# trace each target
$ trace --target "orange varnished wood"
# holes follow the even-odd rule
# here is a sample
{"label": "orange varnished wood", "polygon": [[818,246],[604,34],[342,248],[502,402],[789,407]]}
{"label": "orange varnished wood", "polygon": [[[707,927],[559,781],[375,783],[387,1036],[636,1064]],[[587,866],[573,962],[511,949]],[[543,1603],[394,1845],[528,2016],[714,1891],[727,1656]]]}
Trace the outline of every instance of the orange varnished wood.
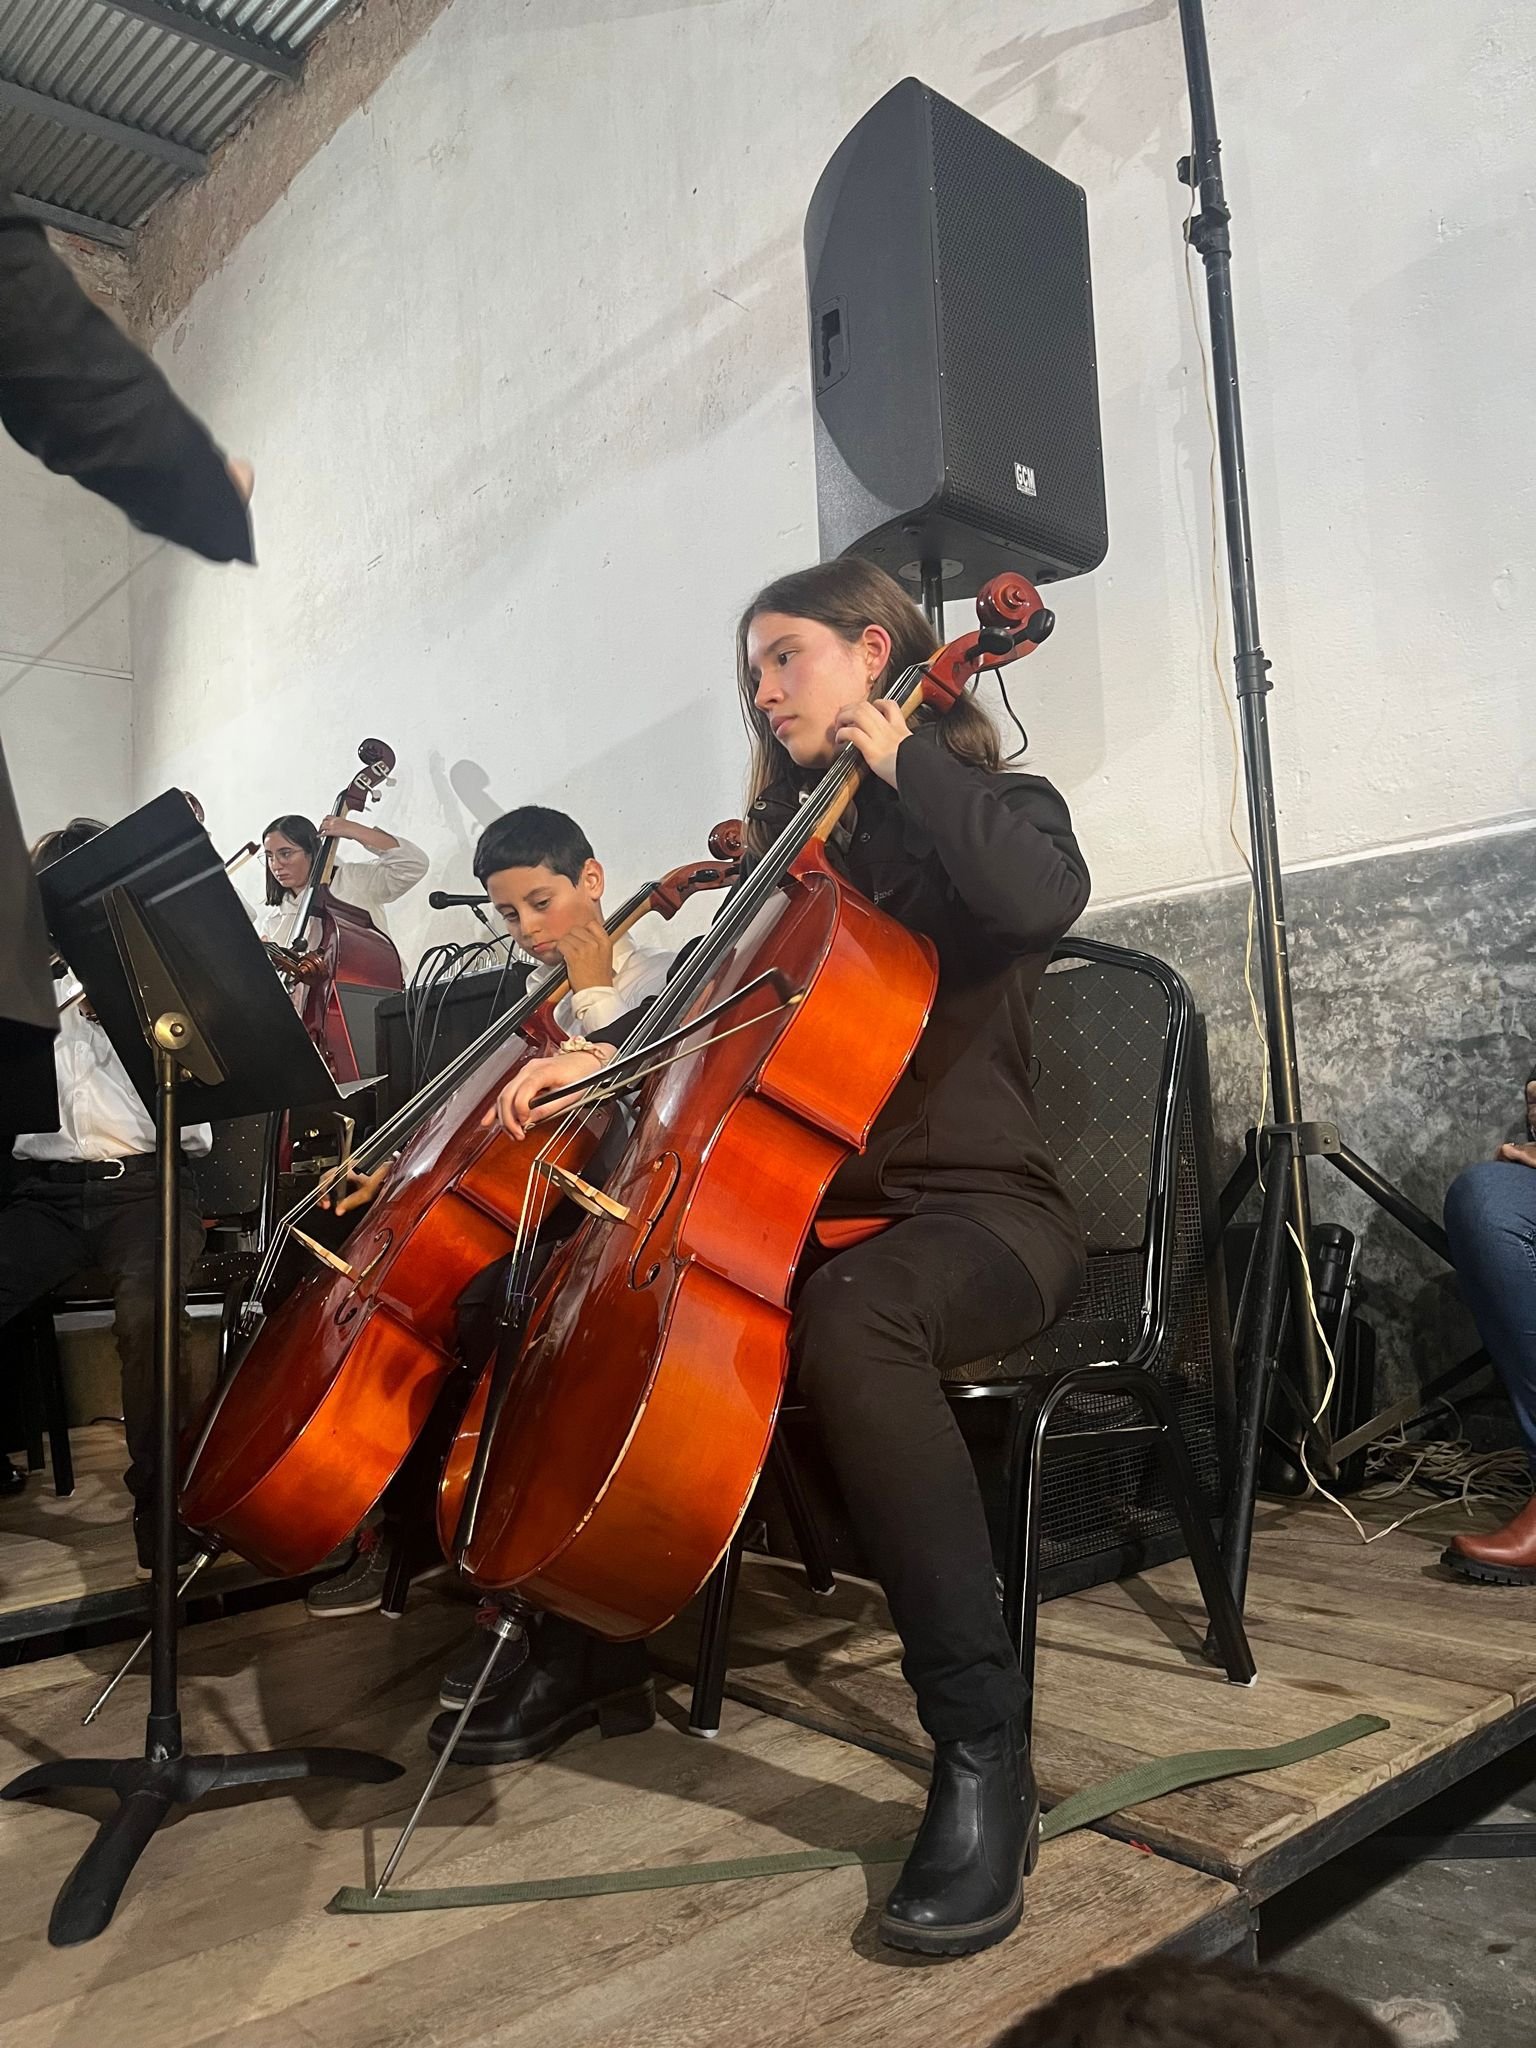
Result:
{"label": "orange varnished wood", "polygon": [[[291,1574],[311,1569],[356,1528],[403,1463],[455,1364],[454,1305],[469,1281],[512,1248],[525,1213],[532,1230],[564,1200],[535,1168],[543,1160],[579,1175],[610,1127],[612,1111],[602,1107],[554,1141],[544,1129],[517,1143],[483,1120],[531,1047],[516,1035],[479,1061],[453,1094],[414,1129],[381,1193],[363,1214],[341,1249],[352,1275],[321,1267],[307,1273],[261,1325],[220,1397],[181,1497],[181,1517],[266,1568]],[[734,870],[718,864],[677,869],[650,892],[648,904],[668,917],[696,892],[728,886]],[[540,1050],[555,1028],[534,1030],[537,1014],[527,1025]],[[644,903],[624,916],[624,929],[644,912]]]}
{"label": "orange varnished wood", "polygon": [[[628,1215],[583,1223],[556,1274],[548,1273],[486,1442],[486,1408],[476,1407],[449,1462],[439,1521],[469,1575],[491,1590],[512,1591],[617,1639],[642,1636],[665,1624],[704,1583],[737,1528],[764,1460],[787,1369],[788,1289],[813,1219],[839,1162],[861,1145],[919,1041],[937,980],[932,948],[859,897],[829,867],[822,841],[857,786],[852,762],[815,812],[814,831],[773,896],[716,959],[724,933],[703,942],[713,967],[694,1014],[767,976],[777,992],[757,991],[647,1087],[626,1156],[604,1185]],[[930,708],[947,710],[981,670],[1006,666],[1044,638],[1054,622],[1024,577],[997,576],[978,594],[978,630],[939,650],[914,673]],[[455,1507],[478,1445],[484,1468],[473,1527],[461,1537]],[[906,708],[916,703],[911,670],[892,687]]]}
{"label": "orange varnished wood", "polygon": [[[671,1065],[643,1098],[629,1149],[605,1189],[632,1211],[624,1225],[592,1219],[579,1232],[557,1284],[544,1289],[491,1444],[480,1515],[463,1565],[478,1584],[513,1590],[614,1637],[644,1636],[667,1621],[703,1583],[735,1531],[765,1456],[787,1364],[788,1286],[816,1210],[839,1163],[864,1137],[920,1037],[936,981],[931,947],[870,907],[833,873],[815,842],[716,971],[699,1004],[713,1004],[774,968],[793,1005],[765,990],[742,1003],[705,1052]],[[675,1155],[680,1170],[659,1173],[657,1163]]]}

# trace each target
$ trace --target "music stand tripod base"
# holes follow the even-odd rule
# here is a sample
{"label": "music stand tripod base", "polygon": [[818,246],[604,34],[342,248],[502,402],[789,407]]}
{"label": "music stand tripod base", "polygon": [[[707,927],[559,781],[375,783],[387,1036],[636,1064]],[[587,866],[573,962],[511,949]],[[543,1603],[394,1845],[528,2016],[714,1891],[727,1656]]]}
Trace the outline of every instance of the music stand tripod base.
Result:
{"label": "music stand tripod base", "polygon": [[403,1766],[381,1756],[345,1748],[304,1748],[238,1754],[129,1759],[62,1759],[32,1767],[0,1790],[0,1798],[17,1799],[56,1789],[106,1789],[117,1795],[117,1809],[106,1818],[58,1893],[50,1919],[47,1939],[57,1948],[91,1941],[107,1927],[137,1861],[174,1806],[192,1806],[214,1792],[238,1787],[325,1778],[383,1784],[401,1775]]}

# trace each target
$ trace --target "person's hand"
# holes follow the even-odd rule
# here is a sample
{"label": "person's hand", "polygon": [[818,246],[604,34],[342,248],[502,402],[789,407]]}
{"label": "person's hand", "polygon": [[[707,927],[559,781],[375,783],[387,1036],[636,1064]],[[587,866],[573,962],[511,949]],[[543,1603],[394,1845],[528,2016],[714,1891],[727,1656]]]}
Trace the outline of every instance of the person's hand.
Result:
{"label": "person's hand", "polygon": [[250,504],[254,489],[254,472],[252,464],[246,458],[234,457],[227,461],[227,472],[243,504]]}
{"label": "person's hand", "polygon": [[1495,1156],[1497,1161],[1521,1164],[1536,1169],[1536,1141],[1522,1143],[1505,1143],[1500,1146]]}
{"label": "person's hand", "polygon": [[340,838],[356,840],[360,837],[359,829],[355,821],[346,816],[340,816],[332,814],[325,817],[319,822],[318,831],[321,838]]}
{"label": "person's hand", "polygon": [[[371,1203],[393,1171],[396,1159],[392,1156],[371,1172],[362,1172],[350,1165],[338,1170],[320,1198],[320,1206],[332,1210],[340,1218]],[[336,1192],[345,1182],[345,1192]]]}
{"label": "person's hand", "polygon": [[572,928],[558,943],[558,950],[565,964],[570,988],[575,991],[597,988],[612,988],[614,979],[612,940],[593,906],[588,920]]}
{"label": "person's hand", "polygon": [[584,1049],[527,1062],[501,1092],[495,1106],[482,1120],[485,1127],[499,1123],[505,1133],[517,1141],[524,1137],[531,1125],[562,1112],[568,1105],[562,1102],[546,1104],[543,1098],[571,1084],[593,1079],[613,1054],[605,1047],[605,1055]]}
{"label": "person's hand", "polygon": [[900,746],[911,736],[902,711],[890,699],[881,698],[851,705],[839,714],[835,726],[835,739],[838,744],[851,743],[863,758],[870,771],[893,788],[897,783],[896,759]]}

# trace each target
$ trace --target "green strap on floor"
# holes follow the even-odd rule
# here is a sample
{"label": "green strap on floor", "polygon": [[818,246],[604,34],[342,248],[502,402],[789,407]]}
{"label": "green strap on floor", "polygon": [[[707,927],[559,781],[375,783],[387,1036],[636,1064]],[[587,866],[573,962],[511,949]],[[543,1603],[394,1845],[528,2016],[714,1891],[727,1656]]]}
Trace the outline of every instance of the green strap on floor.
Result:
{"label": "green strap on floor", "polygon": [[1186,1753],[1140,1765],[1098,1785],[1087,1787],[1052,1808],[1042,1824],[1042,1840],[1049,1840],[1091,1825],[1114,1814],[1175,1791],[1224,1778],[1276,1769],[1302,1762],[1389,1728],[1389,1721],[1373,1715],[1359,1715],[1304,1737],[1263,1750],[1221,1749]]}
{"label": "green strap on floor", "polygon": [[[393,1890],[377,1898],[366,1887],[342,1887],[325,1909],[333,1913],[388,1913],[513,1904],[654,1890],[863,1865],[899,1863],[905,1859],[912,1837],[846,1849],[821,1849],[574,1876],[431,1889]],[[1190,1752],[1140,1765],[1096,1786],[1087,1787],[1054,1807],[1043,1820],[1042,1840],[1054,1839],[1129,1808],[1178,1790],[1223,1778],[1282,1768],[1339,1748],[1390,1727],[1380,1716],[1359,1715],[1288,1743],[1264,1749],[1230,1749]]]}

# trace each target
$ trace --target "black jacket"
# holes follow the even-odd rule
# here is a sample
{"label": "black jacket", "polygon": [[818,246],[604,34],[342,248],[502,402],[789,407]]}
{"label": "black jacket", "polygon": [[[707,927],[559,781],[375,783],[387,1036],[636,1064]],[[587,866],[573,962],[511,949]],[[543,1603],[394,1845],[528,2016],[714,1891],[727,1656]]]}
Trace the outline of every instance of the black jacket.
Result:
{"label": "black jacket", "polygon": [[69,476],[121,508],[136,525],[216,561],[254,560],[248,513],[207,430],[175,396],[158,368],[86,295],[48,245],[41,225],[10,210],[0,188],[0,421],[16,441],[51,469]]}
{"label": "black jacket", "polygon": [[[1022,1259],[1038,1287],[1048,1318],[1058,1315],[1078,1292],[1084,1269],[1083,1233],[1039,1131],[1032,1093],[1032,1003],[1053,948],[1085,908],[1091,884],[1063,797],[1044,779],[965,766],[939,744],[937,727],[922,727],[897,752],[898,790],[870,776],[861,786],[851,832],[830,851],[851,882],[889,916],[935,942],[939,984],[926,1030],[861,1153],[848,1158],[831,1185],[823,1214],[847,1217],[936,1213],[966,1216],[988,1228]],[[794,811],[790,800],[759,799],[754,815],[775,833]],[[636,1012],[596,1035],[620,1043],[640,1015]]]}

